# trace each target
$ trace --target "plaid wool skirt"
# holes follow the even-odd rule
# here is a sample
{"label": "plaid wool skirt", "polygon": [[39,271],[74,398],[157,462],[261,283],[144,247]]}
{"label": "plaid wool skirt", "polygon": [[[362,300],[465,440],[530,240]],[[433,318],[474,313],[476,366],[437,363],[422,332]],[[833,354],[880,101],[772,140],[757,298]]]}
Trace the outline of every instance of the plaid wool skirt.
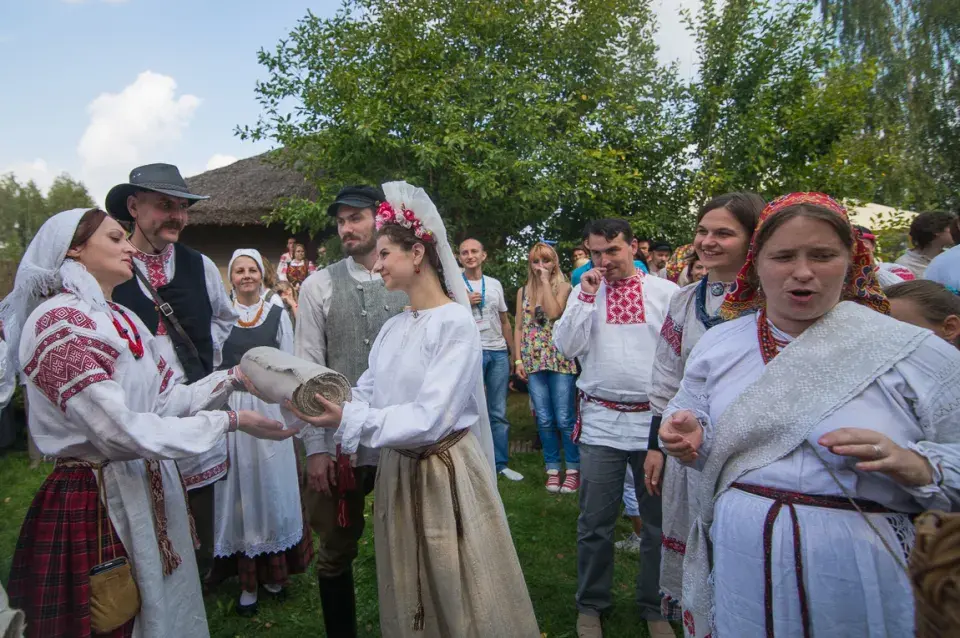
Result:
{"label": "plaid wool skirt", "polygon": [[[56,466],[36,495],[23,522],[12,565],[8,590],[11,606],[23,610],[27,621],[26,634],[28,638],[68,638],[92,636],[89,602],[90,598],[89,572],[99,562],[98,547],[98,486],[93,468]],[[103,560],[110,560],[127,554],[108,517],[103,515]],[[113,638],[127,638],[133,634],[134,618],[121,627],[107,635]]]}

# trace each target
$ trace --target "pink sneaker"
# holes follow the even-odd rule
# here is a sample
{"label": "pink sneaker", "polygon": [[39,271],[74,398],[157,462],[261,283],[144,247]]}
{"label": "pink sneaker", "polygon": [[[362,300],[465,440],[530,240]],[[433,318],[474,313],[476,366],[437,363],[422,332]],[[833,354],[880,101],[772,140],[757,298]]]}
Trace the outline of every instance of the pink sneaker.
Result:
{"label": "pink sneaker", "polygon": [[560,489],[561,494],[567,494],[576,493],[580,486],[580,477],[578,471],[568,471],[566,473],[565,478]]}
{"label": "pink sneaker", "polygon": [[547,473],[548,477],[546,484],[546,490],[550,493],[556,494],[561,491],[561,481],[559,471],[555,470],[549,470]]}

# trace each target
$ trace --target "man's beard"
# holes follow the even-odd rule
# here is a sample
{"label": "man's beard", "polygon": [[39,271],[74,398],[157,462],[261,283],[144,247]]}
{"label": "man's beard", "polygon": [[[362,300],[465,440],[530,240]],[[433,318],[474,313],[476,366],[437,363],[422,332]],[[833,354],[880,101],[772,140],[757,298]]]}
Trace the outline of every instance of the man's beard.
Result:
{"label": "man's beard", "polygon": [[373,251],[376,246],[376,241],[375,237],[371,237],[369,240],[357,244],[353,246],[348,246],[344,243],[343,245],[344,253],[349,256],[354,257],[365,255]]}

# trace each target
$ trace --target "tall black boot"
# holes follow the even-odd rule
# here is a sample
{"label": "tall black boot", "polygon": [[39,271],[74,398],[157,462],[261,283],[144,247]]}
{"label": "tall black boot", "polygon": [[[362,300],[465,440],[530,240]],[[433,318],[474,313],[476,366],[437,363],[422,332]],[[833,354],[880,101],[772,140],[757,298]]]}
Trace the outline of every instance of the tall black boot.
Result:
{"label": "tall black boot", "polygon": [[357,634],[356,604],[354,582],[352,569],[348,569],[344,574],[331,578],[318,577],[318,581],[326,634],[330,638],[356,638]]}

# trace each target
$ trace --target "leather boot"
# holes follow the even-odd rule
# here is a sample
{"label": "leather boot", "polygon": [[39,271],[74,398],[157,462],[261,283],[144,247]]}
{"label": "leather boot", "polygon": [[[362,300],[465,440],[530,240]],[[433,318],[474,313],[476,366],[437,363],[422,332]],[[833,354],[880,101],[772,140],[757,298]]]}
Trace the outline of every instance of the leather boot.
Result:
{"label": "leather boot", "polygon": [[352,568],[341,575],[331,578],[318,577],[318,581],[326,635],[330,638],[356,638],[357,634],[356,606],[354,582]]}

